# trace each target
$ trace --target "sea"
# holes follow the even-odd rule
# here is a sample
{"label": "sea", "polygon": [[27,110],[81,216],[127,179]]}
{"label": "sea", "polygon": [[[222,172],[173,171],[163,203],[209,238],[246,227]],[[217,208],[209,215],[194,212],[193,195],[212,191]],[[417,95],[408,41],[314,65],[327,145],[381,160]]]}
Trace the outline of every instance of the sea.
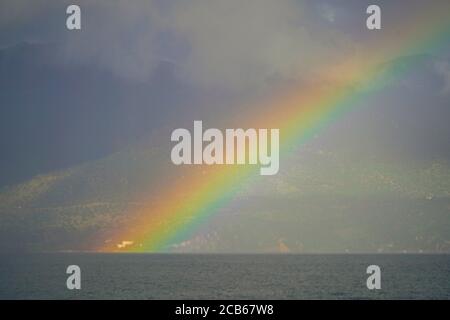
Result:
{"label": "sea", "polygon": [[[297,254],[109,254],[87,253],[45,253],[41,254],[0,254],[0,299],[269,299],[450,299],[450,255],[414,254]],[[81,289],[69,290],[65,282],[69,276],[66,272],[69,265],[79,265]],[[368,276],[366,268],[371,265],[379,266],[381,273],[380,283],[382,288],[369,290],[366,283]]]}

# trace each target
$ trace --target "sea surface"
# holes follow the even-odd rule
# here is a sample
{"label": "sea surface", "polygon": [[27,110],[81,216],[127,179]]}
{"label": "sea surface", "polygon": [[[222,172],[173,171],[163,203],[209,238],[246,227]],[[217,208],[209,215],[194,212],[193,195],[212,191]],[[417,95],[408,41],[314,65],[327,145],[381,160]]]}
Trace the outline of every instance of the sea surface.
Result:
{"label": "sea surface", "polygon": [[[0,255],[0,299],[7,299],[450,299],[450,255],[409,254],[397,255],[351,255],[241,255],[151,254],[104,254],[58,253],[59,254]],[[375,264],[381,268],[381,290],[368,290],[366,286],[366,267]],[[81,290],[67,290],[66,285],[66,268],[70,265],[78,265],[81,269]]]}

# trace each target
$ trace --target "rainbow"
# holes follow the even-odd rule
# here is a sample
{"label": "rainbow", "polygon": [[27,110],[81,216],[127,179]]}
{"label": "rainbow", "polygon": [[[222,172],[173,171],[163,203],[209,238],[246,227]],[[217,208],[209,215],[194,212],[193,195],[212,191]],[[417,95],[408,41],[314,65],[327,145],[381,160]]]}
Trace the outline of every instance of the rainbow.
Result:
{"label": "rainbow", "polygon": [[[268,102],[257,106],[261,115],[257,119],[251,114],[241,116],[240,127],[269,128],[280,128],[281,155],[285,156],[296,149],[329,124],[350,111],[364,97],[381,89],[388,83],[412,67],[417,61],[413,59],[406,65],[399,66],[385,63],[403,56],[424,52],[433,52],[450,43],[450,9],[448,5],[442,7],[429,8],[424,12],[405,13],[408,20],[391,31],[394,35],[374,43],[372,47],[359,57],[352,57],[332,67],[328,66],[315,74],[315,80],[292,87]],[[161,252],[170,250],[172,244],[185,240],[206,220],[231,199],[245,185],[258,178],[259,167],[247,165],[186,166],[185,174],[175,181],[153,194],[146,201],[147,205],[142,209],[129,213],[128,223],[115,232],[110,242],[95,246],[95,251]],[[132,244],[118,251],[117,244],[124,240],[132,241]],[[251,111],[256,109],[251,107],[241,109]],[[379,34],[390,32],[382,29]]]}

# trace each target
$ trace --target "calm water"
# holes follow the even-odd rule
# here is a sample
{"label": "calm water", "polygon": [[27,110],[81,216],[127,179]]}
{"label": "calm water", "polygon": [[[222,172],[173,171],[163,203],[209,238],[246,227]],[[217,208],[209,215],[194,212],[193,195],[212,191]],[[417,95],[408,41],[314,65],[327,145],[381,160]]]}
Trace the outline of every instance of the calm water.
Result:
{"label": "calm water", "polygon": [[[422,299],[450,299],[450,255],[169,255],[147,254],[36,254],[34,255],[2,255],[0,263],[0,298],[15,299],[226,299]],[[382,290],[369,291],[366,287],[366,267],[372,264],[380,265],[382,272]],[[66,267],[72,264],[80,265],[82,275],[82,289],[71,291],[66,289]]]}

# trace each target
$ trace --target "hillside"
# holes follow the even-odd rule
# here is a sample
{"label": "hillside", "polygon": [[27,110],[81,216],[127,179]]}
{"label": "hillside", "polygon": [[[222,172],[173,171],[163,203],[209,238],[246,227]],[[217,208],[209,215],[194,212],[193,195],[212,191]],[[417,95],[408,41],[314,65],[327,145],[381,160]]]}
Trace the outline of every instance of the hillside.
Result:
{"label": "hillside", "polygon": [[[239,251],[280,251],[280,247],[295,252],[389,251],[448,251],[450,247],[450,167],[444,162],[435,161],[431,163],[399,166],[385,163],[351,163],[330,152],[306,150],[299,155],[293,156],[278,175],[268,178],[259,178],[244,188],[234,200],[222,209],[185,242],[173,245],[174,251]],[[126,221],[128,213],[145,204],[139,200],[163,184],[160,173],[164,171],[163,179],[169,181],[176,178],[178,168],[168,166],[165,151],[145,144],[139,144],[99,160],[64,170],[37,176],[27,182],[3,189],[0,195],[0,247],[2,251],[15,250],[88,250],[92,240],[96,240],[102,231],[116,228]],[[259,184],[258,179],[266,179]]]}

